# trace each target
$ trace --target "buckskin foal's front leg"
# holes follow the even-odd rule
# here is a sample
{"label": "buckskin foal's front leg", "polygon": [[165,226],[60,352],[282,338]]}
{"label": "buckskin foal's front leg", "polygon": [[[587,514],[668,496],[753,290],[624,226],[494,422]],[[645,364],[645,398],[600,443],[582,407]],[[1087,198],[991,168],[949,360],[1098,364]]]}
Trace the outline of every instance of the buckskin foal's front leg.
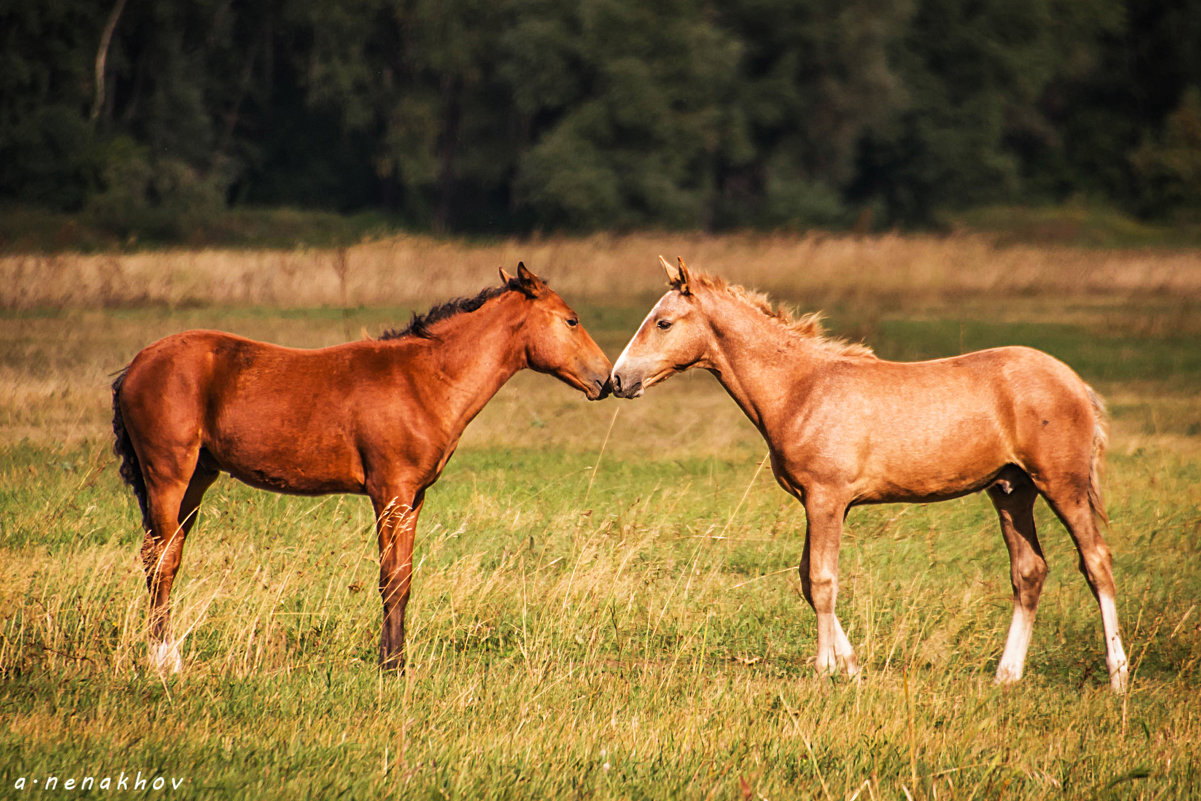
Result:
{"label": "buckskin foal's front leg", "polygon": [[383,607],[383,618],[380,646],[380,664],[382,669],[403,670],[405,663],[405,613],[411,590],[416,523],[423,503],[425,488],[415,489],[412,485],[402,486],[391,489],[380,489],[370,493],[375,511],[380,557],[380,591]]}
{"label": "buckskin foal's front leg", "polygon": [[821,675],[835,675],[842,669],[850,676],[856,676],[859,672],[852,647],[835,614],[835,608],[838,586],[838,560],[843,521],[848,504],[835,493],[818,488],[803,493],[807,519],[807,530],[802,560],[799,570],[803,594],[815,611],[817,619],[817,647],[816,670]]}

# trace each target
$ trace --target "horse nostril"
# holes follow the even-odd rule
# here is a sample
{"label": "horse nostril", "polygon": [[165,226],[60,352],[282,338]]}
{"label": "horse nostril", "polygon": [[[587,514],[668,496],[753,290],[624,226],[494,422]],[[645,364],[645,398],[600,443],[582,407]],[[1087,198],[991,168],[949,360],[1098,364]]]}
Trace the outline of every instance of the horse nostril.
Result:
{"label": "horse nostril", "polygon": [[616,393],[620,393],[622,387],[622,383],[619,374],[614,373],[610,379],[610,383],[614,392]]}

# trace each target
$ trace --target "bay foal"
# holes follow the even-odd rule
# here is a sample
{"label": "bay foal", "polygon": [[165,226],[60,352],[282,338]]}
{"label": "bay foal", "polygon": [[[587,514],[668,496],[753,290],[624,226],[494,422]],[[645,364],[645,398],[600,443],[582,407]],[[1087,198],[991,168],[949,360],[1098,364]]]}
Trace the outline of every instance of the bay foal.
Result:
{"label": "bay foal", "polygon": [[657,303],[614,365],[611,382],[614,395],[632,399],[669,376],[695,366],[712,372],[767,441],[776,481],[805,506],[808,524],[800,571],[803,594],[817,614],[817,668],[820,673],[858,672],[852,647],[835,615],[839,549],[844,519],[850,507],[861,504],[947,500],[985,489],[996,508],[1010,558],[1015,610],[995,679],[1000,683],[1017,681],[1022,675],[1034,617],[1047,568],[1035,529],[1033,505],[1041,494],[1072,535],[1080,555],[1080,566],[1100,607],[1111,689],[1125,690],[1128,668],[1118,628],[1110,554],[1096,523],[1104,518],[1099,479],[1106,439],[1102,401],[1069,367],[1045,353],[1024,347],[1003,347],[933,361],[901,363],[878,360],[868,348],[824,338],[815,314],[796,319],[770,306],[764,297],[710,276],[690,275],[682,260],[674,268],[661,259],[671,288]]}
{"label": "bay foal", "polygon": [[180,670],[179,645],[171,640],[169,595],[203,495],[222,471],[257,488],[296,494],[356,493],[370,496],[377,521],[383,618],[379,660],[384,668],[404,667],[404,614],[410,593],[415,528],[426,489],[439,478],[465,427],[509,378],[524,367],[551,374],[595,400],[606,395],[610,363],[571,309],[539,278],[520,264],[515,278],[501,270],[502,285],[443,305],[378,340],[355,342],[317,350],[290,349],[213,331],[191,331],[164,338],[141,351],[113,383],[114,429],[122,476],[133,487],[142,511],[145,536],[141,554],[151,601],[150,632],[153,662],[161,669]]}

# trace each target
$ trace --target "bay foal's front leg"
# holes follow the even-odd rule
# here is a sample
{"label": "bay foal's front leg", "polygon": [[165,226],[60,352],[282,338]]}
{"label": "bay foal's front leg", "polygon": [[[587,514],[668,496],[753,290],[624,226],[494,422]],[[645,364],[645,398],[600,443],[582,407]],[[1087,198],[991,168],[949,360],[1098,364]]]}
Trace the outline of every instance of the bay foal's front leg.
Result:
{"label": "bay foal's front leg", "polygon": [[198,467],[189,480],[174,479],[162,476],[161,472],[150,472],[151,479],[146,482],[149,528],[145,533],[140,553],[150,598],[149,631],[152,667],[162,672],[181,672],[182,664],[178,641],[173,640],[171,626],[170,593],[181,562],[184,543],[196,521],[200,504],[205,492],[218,476],[218,472]]}
{"label": "bay foal's front leg", "polygon": [[383,607],[383,619],[380,644],[380,664],[382,669],[403,670],[405,662],[405,613],[411,589],[416,522],[424,500],[424,489],[414,490],[410,488],[372,492],[372,500],[375,511],[380,558],[380,573],[379,586]]}
{"label": "bay foal's front leg", "polygon": [[807,533],[799,571],[803,595],[815,611],[817,619],[817,646],[816,669],[820,676],[836,675],[841,670],[855,677],[859,672],[852,647],[835,614],[835,607],[838,585],[838,557],[846,503],[825,493],[811,491],[806,493],[804,502],[807,516]]}

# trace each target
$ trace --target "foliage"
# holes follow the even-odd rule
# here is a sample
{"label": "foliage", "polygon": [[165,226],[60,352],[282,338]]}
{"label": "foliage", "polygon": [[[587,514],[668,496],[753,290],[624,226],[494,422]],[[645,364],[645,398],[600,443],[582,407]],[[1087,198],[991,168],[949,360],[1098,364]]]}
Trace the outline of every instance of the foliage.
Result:
{"label": "foliage", "polygon": [[153,239],[186,240],[190,231],[215,219],[222,212],[227,182],[218,164],[205,176],[185,160],[177,158],[154,159],[147,150],[124,136],[109,141],[99,191],[90,197],[85,208],[86,216],[99,226],[123,238],[140,234]]}
{"label": "foliage", "polygon": [[[178,240],[221,205],[286,205],[342,211],[381,208],[415,226],[436,230],[792,227],[930,223],[947,211],[982,204],[1059,201],[1082,193],[1155,215],[1192,203],[1170,130],[1188,110],[1185,89],[1201,85],[1201,11],[1172,0],[853,0],[741,0],[718,4],[703,0],[551,2],[547,0],[363,0],[334,4],[295,0],[264,4],[169,0],[98,8],[81,0],[27,3],[5,0],[0,12],[0,200],[87,213],[117,234]],[[111,44],[99,54],[101,31],[114,21]],[[95,74],[97,55],[107,56],[100,87]]]}
{"label": "foliage", "polygon": [[1162,137],[1147,140],[1132,156],[1132,162],[1142,188],[1143,200],[1152,210],[1161,212],[1183,207],[1201,210],[1201,89],[1192,86],[1185,94],[1178,108],[1168,117]]}

